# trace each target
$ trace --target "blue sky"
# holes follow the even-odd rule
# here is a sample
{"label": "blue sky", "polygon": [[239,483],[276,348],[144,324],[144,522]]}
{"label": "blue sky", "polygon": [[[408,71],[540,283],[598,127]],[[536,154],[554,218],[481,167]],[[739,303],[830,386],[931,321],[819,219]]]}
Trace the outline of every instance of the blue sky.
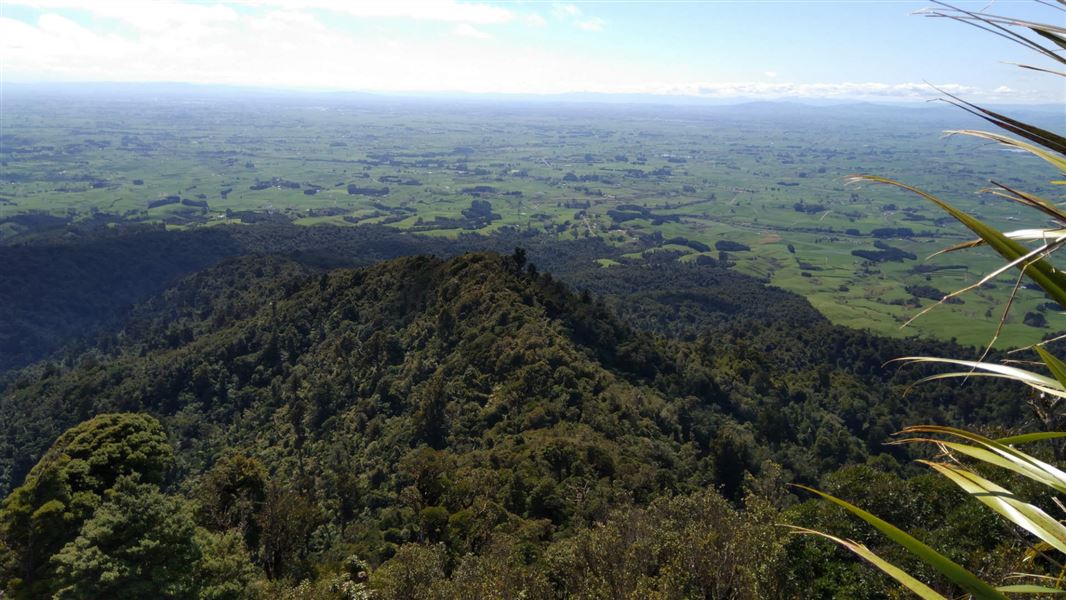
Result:
{"label": "blue sky", "polygon": [[[546,94],[576,92],[660,94],[717,98],[826,98],[856,100],[915,100],[935,96],[925,81],[982,102],[1062,102],[1066,97],[1062,78],[1019,69],[1003,62],[1041,63],[1039,57],[1009,42],[960,23],[913,15],[930,3],[905,1],[767,2],[462,2],[455,0],[251,0],[244,2],[186,2],[155,0],[5,0],[0,6],[0,64],[4,81],[157,81],[392,92],[457,92]],[[1066,24],[1066,14],[1033,2],[982,2],[956,2],[956,6]]]}

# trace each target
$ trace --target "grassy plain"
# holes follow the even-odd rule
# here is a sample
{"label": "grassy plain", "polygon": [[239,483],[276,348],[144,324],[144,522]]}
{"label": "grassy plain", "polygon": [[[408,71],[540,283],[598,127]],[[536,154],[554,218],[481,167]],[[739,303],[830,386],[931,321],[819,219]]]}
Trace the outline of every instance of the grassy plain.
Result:
{"label": "grassy plain", "polygon": [[[489,233],[503,227],[531,228],[563,239],[597,236],[634,249],[629,258],[640,261],[650,245],[689,261],[704,255],[719,259],[718,242],[736,242],[751,249],[725,251],[736,268],[803,295],[833,321],[892,335],[956,336],[962,342],[983,344],[991,337],[1015,278],[1009,274],[955,304],[941,306],[901,332],[899,325],[931,303],[934,296],[972,283],[1000,262],[982,249],[924,260],[932,252],[968,237],[962,228],[922,200],[888,187],[845,186],[846,174],[871,173],[901,179],[974,211],[991,224],[1007,230],[1031,226],[1013,205],[974,193],[993,179],[1054,197],[1045,166],[1031,159],[967,139],[942,139],[942,130],[975,125],[964,113],[944,108],[900,108],[863,105],[814,107],[763,103],[719,107],[421,101],[326,95],[228,98],[191,95],[174,98],[8,94],[3,111],[0,235],[9,239],[50,215],[77,220],[106,214],[117,220],[163,221],[172,229],[279,218],[306,225],[354,226],[376,222],[426,234],[453,236],[465,231]],[[1039,292],[1023,289],[1009,317],[1019,323],[1028,312],[1037,326],[1007,327],[999,346],[1033,343],[1051,331],[1066,329],[1066,321]],[[873,261],[851,254],[855,251],[881,252]]]}

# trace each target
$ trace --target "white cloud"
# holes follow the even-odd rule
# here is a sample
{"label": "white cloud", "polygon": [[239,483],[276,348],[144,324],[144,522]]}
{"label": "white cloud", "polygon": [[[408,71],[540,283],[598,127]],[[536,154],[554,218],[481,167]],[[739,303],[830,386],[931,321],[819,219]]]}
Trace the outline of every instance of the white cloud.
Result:
{"label": "white cloud", "polygon": [[776,78],[778,74],[776,71],[770,70],[770,71],[763,72],[765,76],[771,78]]}
{"label": "white cloud", "polygon": [[[604,54],[576,54],[551,46],[507,45],[501,33],[490,53],[480,44],[459,42],[456,35],[483,40],[495,31],[487,24],[465,21],[410,29],[395,26],[367,28],[355,36],[337,26],[328,14],[298,8],[294,3],[313,0],[272,0],[269,6],[237,11],[222,5],[141,2],[131,3],[102,0],[92,3],[92,15],[121,21],[126,27],[100,27],[98,22],[65,9],[73,0],[16,0],[42,7],[45,12],[31,22],[0,16],[0,47],[5,81],[63,80],[90,81],[168,81],[193,83],[388,91],[448,91],[546,94],[576,92],[665,94],[717,98],[828,98],[922,100],[938,95],[928,84],[869,82],[800,83],[779,81],[773,71],[761,73],[773,81],[709,82],[687,80],[651,62],[616,60]],[[977,101],[1008,93],[1012,101],[1048,101],[1039,93],[1001,88],[986,90],[950,83],[937,85],[943,89]],[[441,1],[440,6],[457,6],[461,3]],[[331,0],[314,0],[317,7]]]}
{"label": "white cloud", "polygon": [[[484,25],[506,23],[514,19],[514,12],[505,8],[481,3],[461,2],[454,0],[246,0],[241,3],[248,6],[283,9],[292,11],[321,10],[336,12],[362,18],[387,18],[469,23]],[[230,20],[237,18],[236,10],[220,4],[209,5],[168,0],[157,1],[107,0],[5,0],[5,4],[18,5],[41,9],[66,9],[85,10],[97,15],[124,21],[139,27],[158,29],[176,21],[204,20],[208,18]]]}
{"label": "white cloud", "polygon": [[261,33],[265,35],[274,35],[278,36],[289,35],[294,29],[310,33],[316,32],[320,34],[329,32],[329,28],[317,19],[308,14],[289,10],[270,11],[259,18],[245,20],[244,24],[249,30]]}
{"label": "white cloud", "polygon": [[588,31],[599,32],[603,30],[605,23],[601,18],[592,18],[577,23],[577,27],[583,30]]}
{"label": "white cloud", "polygon": [[492,37],[492,36],[476,28],[469,24],[464,23],[458,25],[453,29],[453,33],[458,36],[467,37],[478,39],[487,39]]}
{"label": "white cloud", "polygon": [[[0,53],[4,58],[5,71],[25,71],[41,73],[80,73],[82,77],[94,78],[103,75],[110,65],[124,61],[136,53],[137,45],[119,36],[98,34],[65,17],[53,14],[45,14],[39,18],[36,27],[9,18],[0,18]],[[96,60],[78,60],[79,56],[93,56]]]}
{"label": "white cloud", "polygon": [[484,25],[506,23],[514,19],[514,13],[507,9],[482,3],[460,2],[453,0],[259,0],[262,4],[302,9],[319,9],[333,11],[366,18],[392,18],[469,23]]}
{"label": "white cloud", "polygon": [[578,6],[573,4],[554,4],[552,10],[552,15],[557,19],[571,23],[579,29],[586,31],[598,32],[602,31],[606,23],[603,19],[591,16],[586,16]]}
{"label": "white cloud", "polygon": [[535,27],[542,27],[546,25],[547,21],[540,14],[536,13],[530,13],[524,17],[524,21],[529,25]]}
{"label": "white cloud", "polygon": [[0,48],[6,81],[38,81],[45,80],[170,82],[389,91],[449,91],[527,93],[553,93],[579,90],[589,85],[599,89],[635,73],[631,65],[617,65],[605,59],[580,57],[550,48],[500,47],[490,54],[477,45],[448,42],[454,32],[479,37],[486,33],[468,22],[437,34],[399,35],[394,29],[370,30],[354,37],[309,13],[289,9],[239,13],[237,20],[215,23],[187,22],[162,31],[99,31],[56,13],[46,13],[31,23],[0,17]]}
{"label": "white cloud", "polygon": [[[856,99],[922,100],[934,98],[940,94],[927,83],[840,82],[828,83],[755,82],[712,82],[677,84],[650,84],[630,90],[637,93],[690,96],[722,99],[735,98],[801,98]],[[989,91],[954,83],[936,84],[939,89],[955,94],[973,97],[988,95]]]}
{"label": "white cloud", "polygon": [[578,6],[571,4],[557,4],[553,6],[553,14],[558,18],[575,18],[581,16],[582,12]]}
{"label": "white cloud", "polygon": [[91,2],[74,0],[5,0],[5,4],[19,5],[46,10],[71,9],[91,12],[95,16],[118,20],[136,29],[150,31],[163,31],[171,28],[192,24],[206,25],[233,22],[238,19],[238,13],[232,8],[218,4],[211,5],[176,2],[132,2],[120,0],[100,0]]}

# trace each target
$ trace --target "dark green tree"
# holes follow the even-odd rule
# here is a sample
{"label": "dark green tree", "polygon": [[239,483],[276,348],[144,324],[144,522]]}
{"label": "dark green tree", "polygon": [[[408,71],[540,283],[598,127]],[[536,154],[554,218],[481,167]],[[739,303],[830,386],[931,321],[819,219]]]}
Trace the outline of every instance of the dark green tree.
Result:
{"label": "dark green tree", "polygon": [[423,386],[418,397],[418,409],[414,416],[415,434],[417,440],[425,443],[435,449],[441,449],[445,447],[447,432],[447,415],[445,411],[448,401],[444,385],[445,379],[442,374],[438,373]]}
{"label": "dark green tree", "polygon": [[59,438],[31,471],[23,485],[12,492],[0,508],[0,539],[8,551],[0,567],[0,578],[13,598],[36,598],[50,596],[54,588],[54,566],[48,559],[76,536],[82,525],[100,505],[106,492],[122,477],[135,475],[143,485],[160,483],[173,463],[173,454],[160,423],[150,416],[137,414],[103,414],[71,428]]}
{"label": "dark green tree", "polygon": [[258,518],[266,499],[269,484],[266,472],[258,460],[236,452],[220,459],[201,481],[195,493],[198,521],[212,531],[238,530],[247,548],[257,549],[260,541],[260,528]]}
{"label": "dark green tree", "polygon": [[81,527],[77,538],[65,545],[50,561],[55,570],[56,599],[85,600],[105,598],[116,600],[136,600],[145,598],[192,599],[197,597],[199,585],[196,570],[201,554],[194,539],[195,525],[190,510],[183,500],[163,494],[156,485],[141,483],[136,475],[119,478],[115,486],[106,492],[104,501]]}
{"label": "dark green tree", "polygon": [[516,267],[516,271],[519,272],[523,269],[527,261],[527,251],[521,247],[516,247],[511,257]]}
{"label": "dark green tree", "polygon": [[197,577],[200,583],[199,600],[249,600],[255,597],[254,583],[260,576],[260,572],[253,564],[240,533],[234,530],[217,534],[199,528],[195,538],[197,545],[201,552],[201,558],[197,568]]}
{"label": "dark green tree", "polygon": [[442,596],[440,587],[444,580],[445,570],[446,552],[443,545],[425,545],[407,544],[400,548],[393,559],[372,574],[370,580],[371,587],[380,598],[390,600],[427,600],[439,598]]}
{"label": "dark green tree", "polygon": [[319,514],[315,506],[304,496],[284,488],[273,482],[268,489],[263,508],[258,517],[258,523],[261,533],[260,561],[268,577],[274,579],[298,572],[301,560],[306,557],[311,534],[319,519]]}

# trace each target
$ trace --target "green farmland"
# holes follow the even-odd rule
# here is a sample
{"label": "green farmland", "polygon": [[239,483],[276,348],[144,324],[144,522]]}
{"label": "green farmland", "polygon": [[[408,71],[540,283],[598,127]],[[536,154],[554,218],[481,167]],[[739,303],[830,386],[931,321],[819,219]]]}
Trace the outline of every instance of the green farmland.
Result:
{"label": "green farmland", "polygon": [[[941,131],[975,124],[965,114],[945,107],[894,108],[863,105],[812,107],[776,103],[703,107],[501,102],[457,102],[322,95],[233,98],[189,94],[187,98],[58,96],[9,93],[3,116],[0,240],[12,244],[39,229],[72,221],[163,222],[173,229],[268,221],[348,227],[377,223],[426,235],[490,234],[502,228],[530,229],[562,240],[596,236],[628,249],[627,259],[640,261],[648,251],[671,252],[678,260],[725,259],[742,271],[801,294],[834,322],[893,335],[953,336],[968,344],[988,343],[1017,276],[1009,273],[900,329],[900,325],[947,292],[972,284],[1001,263],[995,256],[980,250],[925,259],[930,253],[967,239],[965,230],[931,205],[893,188],[845,184],[847,174],[870,173],[903,180],[971,210],[991,224],[1006,230],[1033,226],[1014,205],[976,192],[993,180],[1055,197],[1046,181],[1054,176],[1038,161],[969,139],[943,139]],[[1000,346],[1028,344],[1066,327],[1066,321],[1041,293],[1022,288],[1007,318],[1020,326],[1006,328]],[[607,269],[617,262],[603,257],[598,264]]]}

